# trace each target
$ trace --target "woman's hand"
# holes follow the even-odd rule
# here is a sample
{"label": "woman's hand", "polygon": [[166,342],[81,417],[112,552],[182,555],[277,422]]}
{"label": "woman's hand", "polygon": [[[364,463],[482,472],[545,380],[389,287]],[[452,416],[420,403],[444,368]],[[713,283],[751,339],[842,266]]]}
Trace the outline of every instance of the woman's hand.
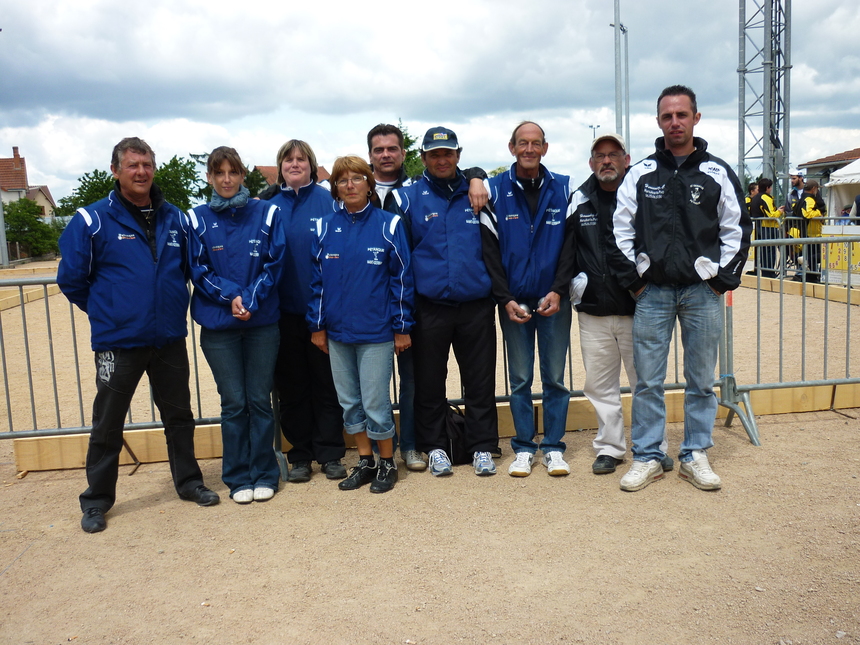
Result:
{"label": "woman's hand", "polygon": [[320,330],[312,333],[311,337],[311,341],[318,349],[326,354],[329,354],[327,339],[327,334],[325,330]]}
{"label": "woman's hand", "polygon": [[233,299],[231,306],[232,312],[233,317],[243,321],[248,321],[251,316],[251,312],[244,308],[241,295]]}
{"label": "woman's hand", "polygon": [[411,347],[411,338],[409,334],[394,334],[394,349],[395,355],[399,355],[402,352]]}

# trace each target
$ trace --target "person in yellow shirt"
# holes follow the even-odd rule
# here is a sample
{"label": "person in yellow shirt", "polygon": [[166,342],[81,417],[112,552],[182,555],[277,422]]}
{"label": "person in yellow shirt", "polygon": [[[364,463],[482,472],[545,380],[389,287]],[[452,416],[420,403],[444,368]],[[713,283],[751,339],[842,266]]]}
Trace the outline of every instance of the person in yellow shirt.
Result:
{"label": "person in yellow shirt", "polygon": [[[800,225],[800,237],[821,237],[822,231],[822,224],[827,214],[826,205],[821,197],[819,183],[815,180],[811,179],[806,181],[804,190],[794,209],[794,215]],[[805,272],[807,282],[819,283],[821,275],[820,271],[821,249],[821,244],[805,244],[803,251],[803,271],[799,271],[792,280],[801,281]]]}
{"label": "person in yellow shirt", "polygon": [[[772,240],[780,238],[782,216],[784,212],[784,206],[774,208],[774,200],[772,196],[773,180],[766,178],[761,178],[758,183],[758,188],[749,205],[750,216],[754,223],[755,239],[760,240]],[[757,246],[755,250],[755,264],[756,270],[760,269],[762,277],[777,278],[777,246]]]}

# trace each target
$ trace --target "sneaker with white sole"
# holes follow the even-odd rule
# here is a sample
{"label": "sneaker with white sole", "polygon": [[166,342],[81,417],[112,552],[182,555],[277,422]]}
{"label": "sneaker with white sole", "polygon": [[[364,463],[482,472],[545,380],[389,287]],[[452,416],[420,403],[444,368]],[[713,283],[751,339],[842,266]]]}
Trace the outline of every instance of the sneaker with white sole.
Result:
{"label": "sneaker with white sole", "polygon": [[427,462],[422,453],[416,450],[401,451],[401,455],[405,463],[408,470],[413,471],[424,471],[427,467]]}
{"label": "sneaker with white sole", "polygon": [[547,469],[549,475],[554,476],[565,476],[570,474],[570,467],[564,460],[561,451],[551,451],[543,455],[542,462]]}
{"label": "sneaker with white sole", "polygon": [[721,480],[719,476],[712,471],[706,452],[701,450],[692,451],[693,460],[688,462],[681,462],[679,469],[679,477],[689,482],[696,487],[702,490],[716,490],[721,488]]}
{"label": "sneaker with white sole", "polygon": [[429,468],[432,475],[439,476],[451,475],[453,472],[451,461],[445,451],[440,449],[435,449],[430,452],[428,456],[429,460]]}
{"label": "sneaker with white sole", "polygon": [[620,481],[620,486],[621,490],[631,492],[641,490],[652,482],[664,477],[664,472],[660,460],[651,460],[649,461],[633,461],[630,470],[624,475]]}
{"label": "sneaker with white sole", "polygon": [[473,456],[473,465],[476,475],[481,476],[496,475],[496,467],[491,454],[488,452],[475,452]]}
{"label": "sneaker with white sole", "polygon": [[232,496],[233,501],[239,504],[246,504],[251,503],[254,499],[254,490],[249,488],[236,491]]}
{"label": "sneaker with white sole", "polygon": [[510,476],[519,477],[526,477],[531,473],[534,456],[532,453],[525,451],[516,453],[515,460],[509,467],[508,472]]}
{"label": "sneaker with white sole", "polygon": [[272,499],[276,491],[272,487],[266,486],[256,486],[253,491],[253,501],[266,501]]}

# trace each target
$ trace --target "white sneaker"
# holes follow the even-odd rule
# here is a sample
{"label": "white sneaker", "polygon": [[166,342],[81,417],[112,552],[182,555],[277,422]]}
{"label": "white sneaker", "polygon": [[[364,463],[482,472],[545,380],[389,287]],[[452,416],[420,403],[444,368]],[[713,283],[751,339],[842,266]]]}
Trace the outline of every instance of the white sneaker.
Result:
{"label": "white sneaker", "polygon": [[534,455],[529,452],[524,451],[516,453],[514,462],[509,467],[508,472],[510,476],[519,477],[527,477],[531,472]]}
{"label": "white sneaker", "polygon": [[451,475],[453,471],[451,462],[446,453],[440,449],[434,449],[428,454],[429,462],[429,467],[430,471],[433,476],[442,476]]}
{"label": "white sneaker", "polygon": [[427,467],[427,462],[424,458],[422,453],[416,450],[401,451],[401,455],[405,463],[408,470],[413,471],[424,471]]}
{"label": "white sneaker", "polygon": [[704,490],[716,490],[721,488],[721,480],[719,476],[713,472],[710,466],[706,452],[701,450],[695,450],[692,452],[693,460],[689,462],[681,462],[679,469],[679,477],[688,481],[697,488]]}
{"label": "white sneaker", "polygon": [[565,476],[570,474],[570,467],[564,460],[561,451],[551,451],[543,455],[542,462],[547,469],[549,475],[554,476]]}
{"label": "white sneaker", "polygon": [[253,501],[266,501],[270,499],[274,496],[275,492],[273,488],[266,486],[257,486],[253,491]]}
{"label": "white sneaker", "polygon": [[660,460],[651,460],[646,462],[640,461],[633,461],[630,470],[624,475],[620,481],[620,486],[621,490],[632,492],[640,490],[648,485],[652,482],[664,477],[664,472]]}
{"label": "white sneaker", "polygon": [[473,456],[473,465],[476,475],[483,476],[496,475],[496,467],[491,454],[488,452],[475,452]]}
{"label": "white sneaker", "polygon": [[245,504],[250,503],[254,500],[254,489],[243,489],[233,494],[232,498],[234,502],[241,504]]}

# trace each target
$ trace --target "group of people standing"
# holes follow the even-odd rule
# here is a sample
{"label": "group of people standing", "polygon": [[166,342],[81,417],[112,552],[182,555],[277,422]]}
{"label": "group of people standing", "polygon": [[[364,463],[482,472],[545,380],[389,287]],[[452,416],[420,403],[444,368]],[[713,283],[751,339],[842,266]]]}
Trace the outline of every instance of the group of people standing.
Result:
{"label": "group of people standing", "polygon": [[[752,228],[736,175],[692,133],[700,118],[692,90],[672,85],[657,99],[657,122],[663,132],[654,155],[633,166],[622,136],[607,133],[593,141],[588,164],[594,173],[576,190],[567,176],[551,172],[541,163],[549,148],[543,128],[529,120],[516,126],[507,147],[516,160],[509,170],[489,179],[480,169],[459,170],[461,148],[456,133],[442,126],[428,129],[420,145],[424,174],[411,180],[404,174],[404,137],[397,127],[380,123],[367,134],[369,163],[355,155],[336,159],[327,190],[317,182],[317,159],[307,142],[288,140],[277,153],[278,184],[254,200],[243,185],[246,169],[233,148],[215,148],[206,168],[214,198],[184,214],[165,202],[153,182],[154,153],[141,139],[123,139],[112,154],[115,189],[103,200],[79,211],[62,236],[58,284],[90,317],[97,370],[97,389],[87,466],[88,489],[80,497],[84,531],[101,531],[114,500],[123,419],[140,376],[147,371],[165,426],[171,470],[179,497],[209,506],[219,497],[205,486],[194,458],[185,337],[186,281],[192,281],[191,315],[201,326],[201,346],[215,378],[222,404],[223,479],[236,503],[269,500],[278,490],[278,467],[272,446],[275,430],[270,391],[277,392],[281,427],[289,444],[289,482],[309,481],[314,462],[344,490],[391,491],[397,480],[396,443],[407,468],[442,476],[454,473],[446,426],[448,358],[452,348],[459,367],[465,402],[465,447],[477,476],[495,475],[499,436],[495,394],[497,308],[507,352],[515,432],[510,476],[529,476],[539,450],[549,476],[569,475],[564,439],[570,393],[563,380],[574,306],[577,312],[586,381],[584,391],[598,413],[594,474],[614,473],[627,451],[620,394],[622,364],[634,389],[631,469],[620,481],[622,490],[637,491],[675,468],[667,453],[663,385],[674,320],[680,320],[687,385],[679,474],[702,490],[722,486],[706,458],[717,407],[713,384],[721,325],[720,294],[738,286]],[[543,391],[543,438],[537,443],[532,391],[536,343]],[[400,434],[396,434],[389,393],[395,355],[400,379]],[[355,438],[359,463],[346,475],[343,431]]]}
{"label": "group of people standing", "polygon": [[[783,204],[776,208],[773,193],[773,181],[765,177],[749,184],[746,201],[754,226],[755,240],[773,240],[793,238],[821,237],[823,221],[827,216],[826,204],[821,196],[819,182],[813,179],[805,180],[802,172],[793,168],[789,170],[790,189]],[[750,274],[760,273],[761,277],[774,278],[785,275],[789,262],[797,268],[793,281],[821,282],[821,244],[807,244],[797,246],[793,245],[782,246],[782,261],[778,245],[757,246],[755,253],[755,268]]]}

